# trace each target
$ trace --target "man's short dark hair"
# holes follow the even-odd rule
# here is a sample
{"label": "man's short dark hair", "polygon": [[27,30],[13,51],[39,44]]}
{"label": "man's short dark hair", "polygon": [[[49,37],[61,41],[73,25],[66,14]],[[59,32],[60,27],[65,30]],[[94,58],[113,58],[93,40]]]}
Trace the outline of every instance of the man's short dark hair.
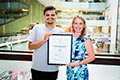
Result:
{"label": "man's short dark hair", "polygon": [[49,10],[55,10],[56,12],[55,13],[57,14],[56,8],[52,6],[47,6],[44,10],[44,14],[45,16],[45,12]]}

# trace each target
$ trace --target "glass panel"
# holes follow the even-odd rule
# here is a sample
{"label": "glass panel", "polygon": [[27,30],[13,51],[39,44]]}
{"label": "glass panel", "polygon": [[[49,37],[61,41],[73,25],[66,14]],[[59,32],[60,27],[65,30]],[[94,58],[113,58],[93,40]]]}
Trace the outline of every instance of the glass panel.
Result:
{"label": "glass panel", "polygon": [[[85,17],[86,19],[87,24],[88,28],[88,35],[89,33],[92,37],[91,38],[93,42],[93,44],[95,48],[96,53],[105,53],[109,54],[110,50],[111,36],[111,27],[115,27],[113,26],[111,26],[112,16],[111,12],[114,12],[112,11],[110,6],[114,7],[108,2],[111,0],[103,0],[103,1],[99,3],[100,2],[91,2],[85,3],[87,2],[78,3],[74,3],[76,7],[75,7],[71,9],[65,9],[65,6],[66,6],[70,7],[66,3],[66,5],[62,5],[62,7],[64,6],[64,8],[62,9],[58,9],[58,18],[56,24],[62,28],[66,30],[71,24],[71,20],[72,20],[74,16],[79,15]],[[26,27],[17,33],[10,35],[1,35],[0,38],[0,50],[23,50],[27,51],[28,50],[27,43],[28,42],[27,39],[29,33],[29,29],[30,28]],[[2,0],[1,2],[0,0],[0,10],[4,10],[0,12],[0,20],[1,25],[2,23],[10,21],[18,18],[28,14],[28,11],[22,11],[20,10],[24,8],[25,10],[28,9],[28,6],[23,3],[19,2],[17,1],[19,0],[14,0],[12,3],[12,0],[5,0],[7,1]],[[116,46],[117,44],[117,50],[119,54],[120,52],[120,19],[120,12],[119,10],[119,14],[118,21],[118,27],[117,41]],[[31,13],[31,20],[32,22],[32,17],[33,17]],[[32,10],[31,8],[31,12],[36,12],[34,11],[32,11],[33,9]],[[3,14],[5,8],[5,14]],[[71,1],[69,0],[64,0],[67,1]],[[119,0],[119,5],[120,5],[120,1]],[[87,7],[85,6],[82,5],[87,5]],[[119,8],[120,11],[120,8],[119,6]],[[89,1],[91,0],[87,0]],[[73,7],[72,5],[71,7]],[[79,6],[79,10],[78,8]]]}
{"label": "glass panel", "polygon": [[118,22],[117,31],[117,44],[116,42],[117,47],[117,51],[120,55],[120,0],[119,0],[118,13],[118,20],[117,24]]}
{"label": "glass panel", "polygon": [[[74,16],[79,15],[79,16],[83,16],[86,20],[88,30],[88,34],[91,35],[91,40],[92,38],[93,43],[96,53],[107,53],[107,55],[110,51],[110,46],[111,38],[110,40],[111,35],[110,37],[111,31],[110,32],[111,28],[111,18],[110,11],[111,13],[110,5],[107,9],[107,2],[103,1],[105,2],[99,2],[95,3],[97,2],[87,3],[86,2],[72,3],[76,5],[74,8],[69,9],[63,8],[65,9],[59,9],[58,12],[58,18],[57,22],[58,26],[62,26],[67,32],[67,30],[71,24],[71,22]],[[71,5],[66,3],[65,7],[66,6],[70,6]]]}
{"label": "glass panel", "polygon": [[20,50],[24,51],[28,50],[27,45],[27,39],[28,35],[27,34],[23,35],[25,34],[18,34],[14,35],[6,36],[1,36],[0,39],[0,50],[16,50],[20,51]]}
{"label": "glass panel", "polygon": [[14,20],[22,17],[28,15],[28,5],[27,5],[23,3],[18,0],[1,0],[0,3],[0,25],[2,25],[9,22],[14,21]]}
{"label": "glass panel", "polygon": [[[15,20],[24,16],[27,16],[29,13],[29,9],[28,11],[29,6],[19,0],[0,0],[0,26],[1,26],[7,23]],[[20,33],[10,33],[8,34],[3,34],[5,35],[1,34],[0,37],[0,50],[28,50],[27,47],[27,38],[28,34]]]}

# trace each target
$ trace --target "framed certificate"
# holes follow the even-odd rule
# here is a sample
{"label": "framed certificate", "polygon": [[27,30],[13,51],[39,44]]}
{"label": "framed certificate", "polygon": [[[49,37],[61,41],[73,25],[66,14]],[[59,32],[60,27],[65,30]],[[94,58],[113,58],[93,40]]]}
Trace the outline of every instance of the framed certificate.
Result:
{"label": "framed certificate", "polygon": [[64,33],[66,34],[54,34],[49,37],[48,44],[48,64],[54,64],[52,65],[57,64],[63,64],[64,65],[69,63],[70,61],[71,63],[71,59],[72,45],[72,38],[73,38],[72,34],[68,34]]}

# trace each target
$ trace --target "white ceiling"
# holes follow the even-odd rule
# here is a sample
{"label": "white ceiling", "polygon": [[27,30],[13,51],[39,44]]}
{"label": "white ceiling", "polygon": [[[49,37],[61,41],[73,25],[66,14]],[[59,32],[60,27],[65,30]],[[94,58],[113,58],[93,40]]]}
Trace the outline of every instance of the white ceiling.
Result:
{"label": "white ceiling", "polygon": [[37,1],[41,3],[45,6],[51,6],[49,5],[54,6],[56,7],[56,5],[58,5],[60,1],[61,0],[39,0]]}
{"label": "white ceiling", "polygon": [[80,0],[73,0],[73,2],[66,2],[63,0],[64,1],[60,0],[39,0],[37,1],[41,3],[45,6],[51,6],[49,5],[56,7],[56,9],[72,9],[85,10],[98,11],[105,10],[106,3],[96,3],[98,4],[94,3],[89,4],[88,2],[76,2]]}

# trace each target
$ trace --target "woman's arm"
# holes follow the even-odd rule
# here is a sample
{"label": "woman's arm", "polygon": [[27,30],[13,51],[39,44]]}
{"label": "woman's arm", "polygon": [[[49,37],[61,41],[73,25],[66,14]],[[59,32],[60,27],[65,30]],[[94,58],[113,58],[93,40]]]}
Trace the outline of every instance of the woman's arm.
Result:
{"label": "woman's arm", "polygon": [[93,61],[95,59],[95,55],[94,48],[90,39],[89,39],[85,41],[85,46],[87,51],[88,57],[86,57],[83,61],[79,62],[80,65],[85,64],[86,64]]}
{"label": "woman's arm", "polygon": [[94,60],[95,58],[95,54],[94,49],[92,43],[90,39],[89,39],[85,41],[85,47],[87,51],[88,57],[87,57],[83,60],[79,62],[72,62],[67,65],[67,66],[71,66],[71,67],[75,66],[79,66],[85,64],[86,64]]}

